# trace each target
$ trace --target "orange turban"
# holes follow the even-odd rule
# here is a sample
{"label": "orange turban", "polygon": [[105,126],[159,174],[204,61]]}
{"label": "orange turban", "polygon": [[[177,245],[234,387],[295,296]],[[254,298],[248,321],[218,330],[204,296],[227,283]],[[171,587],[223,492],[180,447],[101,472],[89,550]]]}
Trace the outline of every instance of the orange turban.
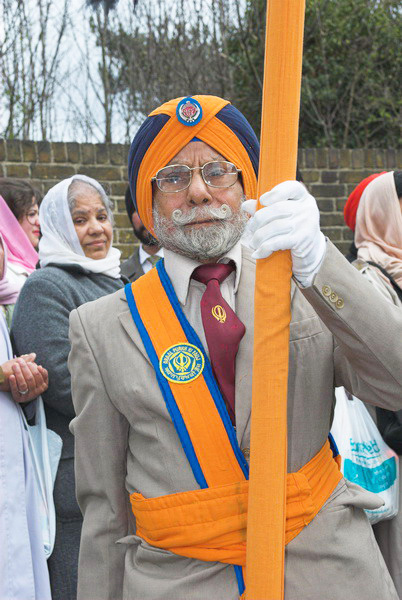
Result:
{"label": "orange turban", "polygon": [[143,223],[148,230],[153,234],[152,201],[152,187],[151,180],[162,167],[166,166],[169,161],[194,138],[204,142],[213,148],[242,171],[243,190],[248,198],[255,198],[258,168],[259,144],[254,132],[244,116],[226,100],[213,96],[197,95],[190,97],[178,98],[168,102],[151,112],[136,135],[130,149],[128,165],[131,195],[135,206]]}

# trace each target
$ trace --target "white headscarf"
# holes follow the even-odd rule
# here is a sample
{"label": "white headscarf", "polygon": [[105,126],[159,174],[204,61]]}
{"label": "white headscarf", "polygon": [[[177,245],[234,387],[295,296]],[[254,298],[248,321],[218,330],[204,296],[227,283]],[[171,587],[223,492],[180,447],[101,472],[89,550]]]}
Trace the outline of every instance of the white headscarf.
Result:
{"label": "white headscarf", "polygon": [[72,219],[68,203],[68,188],[74,180],[79,180],[91,185],[99,192],[103,202],[105,202],[105,192],[97,181],[84,175],[76,175],[64,180],[52,187],[45,196],[40,206],[39,216],[42,236],[39,243],[39,257],[41,268],[51,263],[56,264],[77,264],[94,273],[101,273],[113,278],[120,278],[120,251],[111,245],[105,258],[96,260],[86,256],[79,241]]}

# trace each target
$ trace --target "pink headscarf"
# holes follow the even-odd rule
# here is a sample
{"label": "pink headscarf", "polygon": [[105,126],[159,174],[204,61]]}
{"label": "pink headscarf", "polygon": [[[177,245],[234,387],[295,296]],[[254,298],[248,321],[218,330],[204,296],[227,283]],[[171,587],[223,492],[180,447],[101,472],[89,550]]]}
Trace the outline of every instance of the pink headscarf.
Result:
{"label": "pink headscarf", "polygon": [[18,221],[8,206],[4,199],[0,195],[0,231],[8,251],[8,261],[22,266],[28,273],[32,273],[35,269],[38,259],[38,255]]}
{"label": "pink headscarf", "polygon": [[4,242],[0,232],[0,243],[4,250],[4,268],[2,278],[0,278],[0,305],[13,304],[16,302],[20,289],[15,283],[9,282],[6,276],[7,270],[7,260],[8,256],[7,247]]}
{"label": "pink headscarf", "polygon": [[358,252],[358,257],[365,261],[371,261],[380,265],[394,278],[398,285],[402,288],[402,216],[400,203],[396,191],[393,172],[388,172],[374,179],[366,188],[361,198],[356,217],[355,242]]}

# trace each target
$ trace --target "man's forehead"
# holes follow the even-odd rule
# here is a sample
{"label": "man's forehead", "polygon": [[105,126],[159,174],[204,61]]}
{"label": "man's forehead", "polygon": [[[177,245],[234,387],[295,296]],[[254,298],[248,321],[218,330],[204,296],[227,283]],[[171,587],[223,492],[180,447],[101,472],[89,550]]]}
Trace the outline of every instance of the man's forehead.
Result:
{"label": "man's forehead", "polygon": [[206,162],[210,160],[226,160],[223,156],[213,148],[207,144],[201,141],[191,141],[183,148],[168,162],[166,166],[173,164],[185,164],[192,165],[195,161],[199,162],[200,161]]}

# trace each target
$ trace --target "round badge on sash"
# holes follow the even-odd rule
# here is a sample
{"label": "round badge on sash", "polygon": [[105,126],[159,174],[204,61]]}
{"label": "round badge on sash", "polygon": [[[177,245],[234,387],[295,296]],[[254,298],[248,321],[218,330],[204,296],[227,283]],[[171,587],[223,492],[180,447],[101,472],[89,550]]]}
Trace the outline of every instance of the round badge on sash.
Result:
{"label": "round badge on sash", "polygon": [[168,348],[163,354],[160,359],[159,366],[161,372],[166,379],[175,383],[188,383],[195,380],[203,371],[205,362],[203,354],[199,348],[192,344],[185,343],[181,344],[176,344]]}
{"label": "round badge on sash", "polygon": [[186,97],[179,102],[176,109],[176,114],[179,121],[181,124],[189,126],[193,126],[199,123],[202,117],[202,107],[198,101],[191,97]]}

